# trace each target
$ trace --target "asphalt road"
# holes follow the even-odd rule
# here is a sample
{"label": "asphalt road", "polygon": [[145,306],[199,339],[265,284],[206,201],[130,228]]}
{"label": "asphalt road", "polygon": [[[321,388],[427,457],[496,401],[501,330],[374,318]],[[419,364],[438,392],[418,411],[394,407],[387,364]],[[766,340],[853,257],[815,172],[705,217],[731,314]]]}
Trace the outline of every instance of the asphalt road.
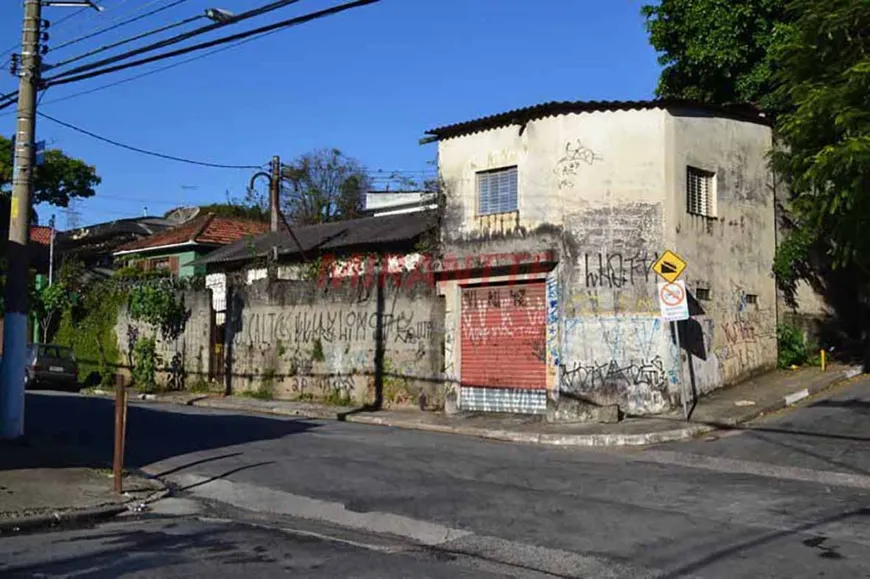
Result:
{"label": "asphalt road", "polygon": [[[603,577],[870,577],[870,380],[862,379],[806,406],[773,416],[744,431],[731,431],[711,439],[638,450],[587,451],[512,444],[354,424],[254,416],[152,404],[136,405],[129,412],[128,460],[174,484],[178,496],[194,500],[233,522],[220,528],[239,545],[268,545],[269,555],[256,562],[258,575],[283,574],[286,554],[304,553],[324,559],[325,577],[368,577],[512,576]],[[112,402],[72,396],[28,394],[27,430],[32,436],[83,447],[109,458],[111,451]],[[110,531],[121,537],[135,537],[137,532],[156,532],[181,560],[197,555],[199,538],[208,545],[214,523],[198,514],[187,514],[173,533],[159,531],[163,519],[126,522]],[[52,576],[121,576],[110,569],[107,575],[55,572],[45,546],[60,535],[15,538],[30,544],[31,567]],[[111,560],[115,540],[138,552],[137,541],[101,536],[102,528],[82,543]],[[355,538],[358,534],[400,540],[405,547],[383,551]],[[245,570],[214,557],[209,575],[232,577]],[[302,537],[285,531],[300,524],[325,524],[329,530]],[[10,539],[0,540],[0,561],[9,561]],[[169,567],[162,576],[192,576]],[[63,569],[87,569],[85,560]],[[346,543],[334,538],[350,532]]]}

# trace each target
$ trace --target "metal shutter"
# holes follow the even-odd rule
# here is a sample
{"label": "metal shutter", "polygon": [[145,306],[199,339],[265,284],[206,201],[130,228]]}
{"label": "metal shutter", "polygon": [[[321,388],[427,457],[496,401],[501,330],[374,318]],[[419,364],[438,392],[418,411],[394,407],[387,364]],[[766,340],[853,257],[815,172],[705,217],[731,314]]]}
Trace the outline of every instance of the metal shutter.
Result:
{"label": "metal shutter", "polygon": [[521,284],[467,287],[462,289],[461,339],[461,381],[460,404],[463,409],[511,412],[543,412],[546,404],[546,316],[545,282]]}

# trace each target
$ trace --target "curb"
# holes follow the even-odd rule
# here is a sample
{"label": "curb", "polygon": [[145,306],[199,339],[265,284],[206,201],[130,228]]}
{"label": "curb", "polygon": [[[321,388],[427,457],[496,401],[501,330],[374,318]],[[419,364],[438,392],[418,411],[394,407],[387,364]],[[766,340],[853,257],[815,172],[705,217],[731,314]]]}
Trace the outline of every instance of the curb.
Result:
{"label": "curb", "polygon": [[260,414],[342,421],[354,423],[458,435],[509,442],[568,447],[595,447],[642,446],[687,440],[721,429],[732,429],[763,416],[794,405],[819,392],[836,386],[863,373],[857,368],[851,368],[833,376],[831,380],[815,384],[763,406],[752,407],[752,411],[742,416],[714,422],[691,423],[681,428],[669,430],[629,434],[623,433],[569,434],[522,432],[440,424],[424,423],[373,416],[368,416],[312,407],[301,409],[285,409],[278,406],[251,406],[229,402],[224,399],[214,399],[206,396],[186,401],[169,400],[157,398],[150,401],[230,411],[241,411]]}
{"label": "curb", "polygon": [[83,526],[97,523],[114,517],[132,510],[131,506],[135,504],[148,504],[166,497],[172,491],[164,485],[163,489],[156,491],[141,501],[129,501],[122,503],[104,505],[85,509],[75,509],[22,517],[11,517],[7,519],[0,520],[0,535],[30,533],[43,530]]}
{"label": "curb", "polygon": [[847,381],[862,374],[861,370],[857,368],[850,368],[839,373],[839,376],[835,375],[828,381],[810,385],[803,389],[783,397],[765,405],[752,407],[752,411],[747,413],[742,416],[713,422],[705,423],[717,428],[734,428],[763,416],[795,405],[815,394],[842,384]]}
{"label": "curb", "polygon": [[510,442],[570,447],[639,446],[690,439],[715,430],[715,426],[701,424],[672,430],[632,434],[617,433],[609,434],[568,434],[521,432],[435,424],[425,424],[365,416],[348,416],[345,421],[356,423],[452,434]]}

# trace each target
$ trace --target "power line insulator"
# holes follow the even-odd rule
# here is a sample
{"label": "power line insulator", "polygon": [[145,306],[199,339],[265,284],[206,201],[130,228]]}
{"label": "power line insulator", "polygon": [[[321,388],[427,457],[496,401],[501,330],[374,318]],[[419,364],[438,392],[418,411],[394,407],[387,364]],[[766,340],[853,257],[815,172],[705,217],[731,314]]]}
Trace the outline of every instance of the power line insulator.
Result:
{"label": "power line insulator", "polygon": [[16,76],[18,72],[19,68],[19,54],[14,53],[10,56],[9,67],[9,71],[12,76]]}
{"label": "power line insulator", "polygon": [[48,30],[50,27],[50,21],[46,19],[41,19],[40,25],[43,30]]}
{"label": "power line insulator", "polygon": [[41,45],[40,46],[40,53],[43,55],[47,54],[49,52],[49,48],[47,45],[43,44]]}

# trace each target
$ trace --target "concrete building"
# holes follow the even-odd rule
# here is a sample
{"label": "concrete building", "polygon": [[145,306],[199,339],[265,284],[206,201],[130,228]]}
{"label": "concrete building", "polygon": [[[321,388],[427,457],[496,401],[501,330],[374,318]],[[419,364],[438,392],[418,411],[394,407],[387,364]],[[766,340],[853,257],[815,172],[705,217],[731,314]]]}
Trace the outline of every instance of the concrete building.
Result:
{"label": "concrete building", "polygon": [[416,212],[436,209],[437,205],[434,192],[430,191],[369,191],[366,195],[364,214],[371,216],[381,216]]}
{"label": "concrete building", "polygon": [[[438,143],[439,168],[447,205],[441,232],[445,256],[438,290],[445,300],[445,362],[447,383],[456,384],[451,395],[460,409],[551,414],[552,418],[577,419],[602,406],[630,414],[655,414],[679,405],[681,377],[696,396],[772,368],[776,361],[776,288],[771,269],[775,246],[774,195],[766,155],[771,146],[771,130],[765,117],[748,107],[715,108],[679,101],[547,103],[435,129],[428,132]],[[682,278],[687,282],[692,319],[680,323],[681,347],[677,347],[670,326],[660,320],[657,277],[650,268],[666,248],[676,252],[689,264]]]}

